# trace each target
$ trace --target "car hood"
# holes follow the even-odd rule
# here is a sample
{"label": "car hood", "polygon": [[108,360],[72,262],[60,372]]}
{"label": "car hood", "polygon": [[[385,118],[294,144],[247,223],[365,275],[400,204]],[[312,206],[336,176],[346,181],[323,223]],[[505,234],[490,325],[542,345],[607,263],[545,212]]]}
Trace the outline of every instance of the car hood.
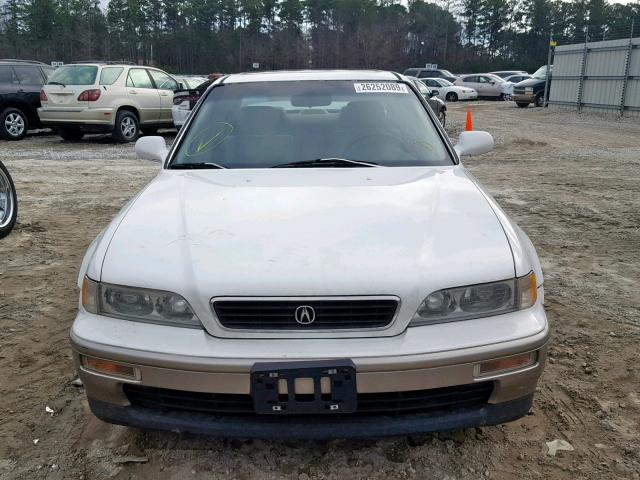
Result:
{"label": "car hood", "polygon": [[544,82],[547,80],[543,79],[531,78],[532,79],[527,79],[517,83],[516,85],[519,87],[532,87]]}
{"label": "car hood", "polygon": [[200,317],[210,315],[209,300],[217,296],[277,296],[394,295],[400,297],[406,324],[426,294],[441,288],[513,278],[515,265],[507,239],[496,215],[475,183],[467,176],[462,166],[443,167],[239,170],[164,170],[138,197],[121,220],[103,259],[101,281],[172,291],[185,295]]}

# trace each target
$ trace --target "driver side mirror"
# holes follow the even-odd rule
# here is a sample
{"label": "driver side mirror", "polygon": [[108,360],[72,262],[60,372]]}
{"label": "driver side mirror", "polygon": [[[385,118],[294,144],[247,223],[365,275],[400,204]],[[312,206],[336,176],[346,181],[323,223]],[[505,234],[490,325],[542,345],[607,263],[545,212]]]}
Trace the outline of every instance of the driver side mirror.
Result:
{"label": "driver side mirror", "polygon": [[483,131],[463,131],[459,136],[458,141],[454,147],[454,149],[460,157],[484,154],[492,150],[494,146],[494,139],[490,133]]}
{"label": "driver side mirror", "polygon": [[168,148],[165,139],[160,136],[145,136],[138,139],[135,145],[135,150],[138,157],[147,160],[163,163],[168,153]]}
{"label": "driver side mirror", "polygon": [[432,90],[429,92],[429,96],[430,98],[435,96],[439,94],[437,93],[439,92]]}

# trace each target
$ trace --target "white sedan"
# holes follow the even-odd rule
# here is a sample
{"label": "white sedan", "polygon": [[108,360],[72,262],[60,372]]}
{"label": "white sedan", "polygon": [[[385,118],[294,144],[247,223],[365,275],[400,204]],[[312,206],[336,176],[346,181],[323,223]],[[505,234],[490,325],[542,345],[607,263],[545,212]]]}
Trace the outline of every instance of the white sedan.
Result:
{"label": "white sedan", "polygon": [[437,97],[448,101],[469,100],[473,100],[477,99],[478,95],[476,90],[471,88],[458,86],[445,79],[439,78],[427,78],[421,79],[432,91],[437,92]]}
{"label": "white sedan", "polygon": [[390,71],[307,71],[239,74],[222,77],[206,91],[169,150],[163,137],[145,136],[135,144],[139,157],[160,162],[159,174],[133,198],[91,244],[79,270],[80,306],[69,337],[92,412],[104,421],[139,427],[231,437],[322,438],[400,435],[501,424],[528,413],[545,360],[550,331],[543,306],[543,279],[540,263],[531,242],[460,162],[460,157],[488,152],[494,146],[490,133],[478,131],[461,132],[455,147],[414,84]]}

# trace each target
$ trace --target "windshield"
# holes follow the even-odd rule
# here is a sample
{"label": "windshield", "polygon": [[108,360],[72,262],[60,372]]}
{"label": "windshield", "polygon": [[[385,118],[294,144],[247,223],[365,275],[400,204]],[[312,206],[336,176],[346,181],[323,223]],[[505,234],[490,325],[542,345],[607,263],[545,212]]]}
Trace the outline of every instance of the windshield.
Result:
{"label": "windshield", "polygon": [[98,69],[96,66],[74,65],[76,66],[62,66],[55,70],[48,79],[49,83],[60,83],[66,85],[91,85],[95,83]]}
{"label": "windshield", "polygon": [[545,79],[546,77],[547,67],[546,65],[541,67],[532,75],[533,78],[540,79]]}
{"label": "windshield", "polygon": [[449,86],[453,86],[454,84],[451,82],[445,79],[437,79],[437,82],[441,84],[440,85],[447,87]]}
{"label": "windshield", "polygon": [[179,145],[170,167],[194,165],[214,164],[226,168],[267,168],[290,163],[330,158],[372,163],[384,166],[418,166],[449,165],[453,163],[433,123],[419,99],[406,84],[392,82],[325,81],[229,83],[215,87],[207,96]]}
{"label": "windshield", "polygon": [[454,76],[451,72],[447,70],[441,69],[440,71],[444,76],[448,76],[450,77]]}

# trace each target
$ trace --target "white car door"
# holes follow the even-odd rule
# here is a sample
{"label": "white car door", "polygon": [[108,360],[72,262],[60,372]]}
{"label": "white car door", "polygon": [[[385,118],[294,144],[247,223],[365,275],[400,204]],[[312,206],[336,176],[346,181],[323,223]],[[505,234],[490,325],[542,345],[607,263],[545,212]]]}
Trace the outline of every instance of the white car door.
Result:
{"label": "white car door", "polygon": [[442,92],[441,93],[442,87],[436,80],[432,79],[426,79],[424,80],[423,80],[426,84],[431,90],[436,95],[439,97],[443,97],[444,96]]}

